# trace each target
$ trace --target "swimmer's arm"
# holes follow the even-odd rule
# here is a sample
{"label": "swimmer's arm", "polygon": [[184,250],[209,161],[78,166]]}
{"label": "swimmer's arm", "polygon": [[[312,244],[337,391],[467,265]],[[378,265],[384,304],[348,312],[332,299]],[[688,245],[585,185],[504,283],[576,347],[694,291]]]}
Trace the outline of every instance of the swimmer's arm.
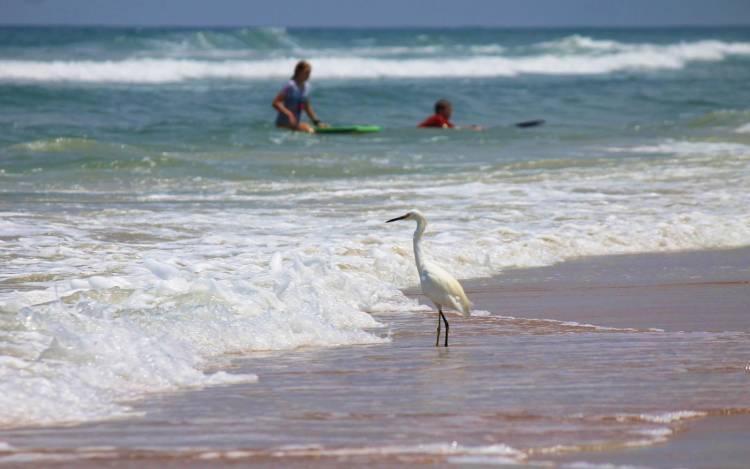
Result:
{"label": "swimmer's arm", "polygon": [[304,102],[304,109],[307,114],[316,127],[325,127],[328,125],[321,122],[317,117],[315,113],[309,100]]}

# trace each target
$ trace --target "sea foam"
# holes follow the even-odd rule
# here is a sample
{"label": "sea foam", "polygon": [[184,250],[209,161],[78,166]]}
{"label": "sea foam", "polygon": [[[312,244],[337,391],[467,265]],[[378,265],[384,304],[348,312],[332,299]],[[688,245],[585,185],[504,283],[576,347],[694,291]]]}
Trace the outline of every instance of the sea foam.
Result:
{"label": "sea foam", "polygon": [[[379,316],[386,313],[421,314],[425,311],[397,289],[419,284],[410,243],[414,225],[383,223],[413,207],[424,210],[430,222],[424,239],[426,254],[458,278],[490,276],[510,267],[541,266],[583,256],[745,246],[750,244],[748,152],[743,144],[669,140],[619,147],[629,157],[616,159],[605,147],[595,160],[496,164],[480,174],[473,170],[389,176],[387,187],[378,177],[258,181],[202,180],[200,190],[184,191],[184,178],[164,179],[135,191],[100,188],[93,192],[83,183],[65,187],[66,196],[76,202],[90,196],[115,201],[98,211],[71,209],[63,215],[7,211],[2,218],[5,289],[0,290],[0,328],[4,349],[0,367],[1,425],[25,425],[79,421],[125,415],[132,411],[124,401],[152,392],[254,380],[256,376],[204,372],[231,353],[247,354],[253,351],[384,343],[390,340]],[[47,204],[48,190],[41,188],[38,197]]]}
{"label": "sea foam", "polygon": [[[14,330],[3,334],[11,355],[0,361],[0,407],[3,411],[0,425],[23,425],[81,421],[129,415],[131,409],[121,402],[149,392],[254,381],[258,378],[251,374],[238,375],[221,372],[207,374],[202,371],[213,357],[232,352],[288,349],[306,346],[327,346],[378,343],[389,340],[364,330],[381,325],[361,310],[366,304],[354,304],[350,299],[365,293],[360,285],[351,293],[352,282],[338,274],[328,272],[325,265],[300,259],[285,261],[277,258],[272,270],[265,275],[225,282],[197,275],[166,260],[145,259],[142,265],[134,265],[134,272],[127,281],[99,276],[71,280],[67,286],[55,284],[54,291],[62,296],[57,301],[27,306],[5,304],[3,330]],[[377,302],[380,296],[373,291],[369,298]],[[342,293],[337,297],[330,294],[337,290]]]}

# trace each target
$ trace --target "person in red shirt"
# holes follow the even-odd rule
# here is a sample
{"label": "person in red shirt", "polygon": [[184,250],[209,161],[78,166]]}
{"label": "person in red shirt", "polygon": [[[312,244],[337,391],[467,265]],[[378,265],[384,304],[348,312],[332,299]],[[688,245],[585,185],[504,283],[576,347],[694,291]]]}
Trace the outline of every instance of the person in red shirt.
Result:
{"label": "person in red shirt", "polygon": [[450,120],[452,113],[452,106],[450,102],[444,99],[440,99],[435,104],[435,114],[426,119],[417,126],[420,128],[431,128],[454,129],[462,128],[477,131],[485,130],[480,126],[476,125],[472,125],[464,127],[456,127]]}
{"label": "person in red shirt", "polygon": [[450,102],[444,99],[440,99],[435,104],[435,114],[426,119],[417,126],[420,128],[454,128],[454,125],[449,121],[452,114],[452,106]]}

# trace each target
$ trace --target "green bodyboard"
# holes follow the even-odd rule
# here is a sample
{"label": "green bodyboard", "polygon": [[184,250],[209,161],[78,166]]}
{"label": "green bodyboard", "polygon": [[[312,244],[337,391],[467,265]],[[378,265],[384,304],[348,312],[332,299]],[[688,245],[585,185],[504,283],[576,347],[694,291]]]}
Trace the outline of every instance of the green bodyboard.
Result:
{"label": "green bodyboard", "polygon": [[350,126],[339,126],[321,127],[315,129],[316,133],[327,134],[349,134],[372,133],[380,131],[380,127],[372,125],[352,125]]}

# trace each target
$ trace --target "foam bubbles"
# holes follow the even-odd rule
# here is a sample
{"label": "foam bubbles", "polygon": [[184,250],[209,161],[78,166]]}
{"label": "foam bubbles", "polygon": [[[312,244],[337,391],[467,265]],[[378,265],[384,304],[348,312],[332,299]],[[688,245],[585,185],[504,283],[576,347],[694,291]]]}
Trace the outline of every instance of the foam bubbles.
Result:
{"label": "foam bubbles", "polygon": [[[282,261],[278,256],[273,271],[251,278],[222,281],[195,274],[164,261],[150,258],[136,264],[127,283],[106,275],[70,280],[70,290],[61,289],[59,301],[22,307],[4,330],[14,330],[7,338],[17,347],[0,362],[0,406],[3,410],[1,425],[41,424],[127,416],[132,410],[121,402],[149,392],[256,381],[255,374],[236,375],[223,372],[207,374],[202,371],[214,357],[233,352],[289,349],[308,346],[328,346],[379,343],[387,340],[364,330],[381,326],[354,301],[365,290],[321,263],[298,258]],[[377,302],[378,293],[372,290],[369,296]]]}
{"label": "foam bubbles", "polygon": [[701,417],[707,415],[705,412],[691,411],[677,411],[675,412],[670,412],[658,414],[640,414],[639,418],[645,421],[655,423],[670,423],[681,420]]}

